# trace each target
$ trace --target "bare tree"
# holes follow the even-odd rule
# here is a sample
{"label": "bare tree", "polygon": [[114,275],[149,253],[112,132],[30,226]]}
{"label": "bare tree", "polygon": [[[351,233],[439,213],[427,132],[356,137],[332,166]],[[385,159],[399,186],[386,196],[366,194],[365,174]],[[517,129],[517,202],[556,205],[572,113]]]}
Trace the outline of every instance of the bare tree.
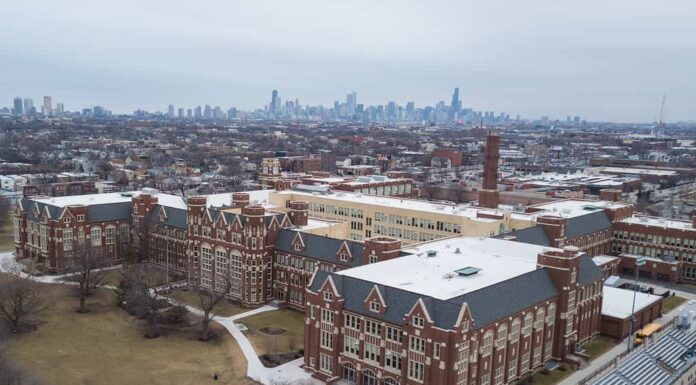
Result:
{"label": "bare tree", "polygon": [[198,294],[200,307],[203,312],[203,318],[201,322],[201,331],[199,339],[202,341],[208,341],[210,338],[210,320],[215,317],[219,311],[219,305],[231,291],[232,286],[230,269],[228,268],[226,273],[223,275],[218,273],[217,278],[224,280],[223,286],[219,286],[222,290],[215,290],[203,287],[200,283],[200,277],[198,280],[195,289]]}
{"label": "bare tree", "polygon": [[157,323],[157,318],[165,300],[161,298],[158,286],[158,275],[156,270],[149,264],[142,263],[129,266],[125,268],[123,276],[124,306],[129,312],[140,318],[145,318],[148,322],[148,331],[146,335],[147,338],[154,338],[159,337],[160,333],[159,327]]}
{"label": "bare tree", "polygon": [[73,257],[69,265],[68,270],[76,273],[70,277],[70,280],[77,283],[77,288],[80,304],[79,313],[84,313],[87,311],[85,305],[87,296],[99,287],[105,284],[107,276],[107,272],[99,269],[108,265],[108,261],[104,256],[101,247],[93,247],[89,246],[84,242],[75,242],[73,249]]}
{"label": "bare tree", "polygon": [[45,303],[40,294],[40,289],[37,283],[27,279],[23,278],[16,274],[9,274],[4,276],[0,277],[0,321],[4,323],[11,333],[18,333],[22,331],[32,329],[38,323],[38,319],[40,315],[45,308]]}

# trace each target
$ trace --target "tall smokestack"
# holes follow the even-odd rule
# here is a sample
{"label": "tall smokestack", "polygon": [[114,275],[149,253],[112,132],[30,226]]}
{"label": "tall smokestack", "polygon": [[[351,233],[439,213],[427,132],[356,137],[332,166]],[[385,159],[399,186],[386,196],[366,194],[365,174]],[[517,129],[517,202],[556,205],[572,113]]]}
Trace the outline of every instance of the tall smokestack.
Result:
{"label": "tall smokestack", "polygon": [[499,203],[499,194],[497,190],[497,179],[499,163],[499,147],[500,137],[498,133],[494,132],[489,132],[487,139],[485,150],[485,155],[484,176],[482,188],[479,192],[479,204],[481,207],[492,208],[497,208]]}

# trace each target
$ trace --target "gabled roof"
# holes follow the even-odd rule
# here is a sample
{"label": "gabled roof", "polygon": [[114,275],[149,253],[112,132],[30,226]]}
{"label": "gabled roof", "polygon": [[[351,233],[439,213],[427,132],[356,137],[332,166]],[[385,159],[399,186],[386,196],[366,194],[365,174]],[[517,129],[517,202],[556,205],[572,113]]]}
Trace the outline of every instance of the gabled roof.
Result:
{"label": "gabled roof", "polygon": [[151,223],[163,223],[159,221],[159,219],[161,210],[165,209],[167,214],[164,224],[170,226],[182,229],[187,229],[186,215],[187,217],[187,211],[176,208],[170,207],[164,208],[160,205],[155,205],[150,213],[150,219]]}
{"label": "gabled roof", "polygon": [[[479,328],[555,297],[559,294],[545,267],[457,297],[446,300],[421,295],[406,290],[378,284],[352,277],[318,270],[310,286],[310,290],[317,292],[326,279],[330,275],[345,301],[344,309],[348,311],[399,325],[403,324],[403,318],[421,298],[436,327],[452,329],[456,323],[463,304],[467,304],[470,314],[474,321],[474,327]],[[380,291],[387,306],[384,314],[378,314],[365,309],[364,301],[376,285]]]}
{"label": "gabled roof", "polygon": [[603,280],[603,274],[601,270],[594,262],[590,256],[586,254],[582,254],[584,255],[580,256],[578,278],[578,284],[582,286],[586,285],[593,281],[599,280]]}
{"label": "gabled roof", "polygon": [[568,218],[567,223],[566,238],[570,240],[571,239],[589,234],[607,229],[611,227],[611,221],[605,211],[602,210],[584,215]]}
{"label": "gabled roof", "polygon": [[129,220],[131,217],[131,209],[132,205],[131,202],[122,202],[118,203],[112,203],[92,205],[87,206],[88,210],[87,219],[89,223],[102,222],[120,220]]}
{"label": "gabled roof", "polygon": [[542,226],[537,225],[529,228],[514,231],[497,236],[496,238],[504,239],[508,237],[515,237],[515,241],[519,242],[532,244],[542,246],[551,246],[547,235]]}
{"label": "gabled roof", "polygon": [[[293,254],[298,254],[315,259],[346,266],[346,262],[340,261],[337,255],[339,250],[345,240],[326,237],[308,233],[302,233],[302,237],[305,247],[303,251],[296,251],[293,246],[293,242],[298,232],[291,229],[281,229],[275,242],[275,247],[277,251]],[[354,257],[350,263],[351,268],[362,264],[363,244],[358,242],[350,241],[345,241],[348,245],[350,252]]]}

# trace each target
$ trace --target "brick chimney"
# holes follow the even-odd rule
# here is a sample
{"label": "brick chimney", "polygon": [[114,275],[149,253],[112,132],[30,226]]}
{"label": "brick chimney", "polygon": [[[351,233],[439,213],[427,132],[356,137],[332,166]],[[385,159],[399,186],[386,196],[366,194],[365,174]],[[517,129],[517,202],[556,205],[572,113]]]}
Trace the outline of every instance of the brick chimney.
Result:
{"label": "brick chimney", "polygon": [[388,237],[375,237],[364,240],[363,264],[368,264],[372,258],[372,262],[379,262],[395,258],[399,256],[401,248],[401,242],[399,239]]}
{"label": "brick chimney", "polygon": [[248,206],[250,198],[248,193],[240,192],[234,192],[232,196],[232,206],[235,208],[242,208]]}
{"label": "brick chimney", "polygon": [[304,201],[291,201],[289,204],[289,209],[288,216],[293,225],[298,226],[306,226],[308,223],[308,203]]}
{"label": "brick chimney", "polygon": [[561,248],[565,247],[567,223],[566,219],[558,216],[545,215],[537,217],[537,225],[541,226],[549,239],[550,246]]}
{"label": "brick chimney", "polygon": [[489,132],[486,143],[485,152],[484,178],[483,181],[482,188],[479,192],[479,206],[489,208],[497,208],[499,203],[499,194],[497,190],[497,181],[499,162],[499,147],[500,137],[498,133],[494,132]]}
{"label": "brick chimney", "polygon": [[600,189],[599,199],[605,201],[617,202],[621,201],[622,194],[622,190],[612,189]]}

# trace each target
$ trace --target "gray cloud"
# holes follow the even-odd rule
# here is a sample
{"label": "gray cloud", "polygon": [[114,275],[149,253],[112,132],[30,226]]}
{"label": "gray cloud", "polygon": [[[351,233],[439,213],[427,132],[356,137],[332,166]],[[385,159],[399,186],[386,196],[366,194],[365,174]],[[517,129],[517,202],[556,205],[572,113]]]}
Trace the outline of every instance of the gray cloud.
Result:
{"label": "gray cloud", "polygon": [[692,120],[696,96],[696,77],[692,69],[696,56],[696,27],[689,18],[696,12],[696,2],[685,0],[664,2],[633,0],[540,1],[355,1],[347,3],[320,1],[103,1],[43,1],[5,3],[0,31],[4,47],[0,54],[0,104],[10,104],[13,96],[53,96],[71,110],[98,103],[124,113],[139,107],[164,110],[169,103],[187,107],[202,104],[256,108],[268,102],[271,88],[277,88],[283,98],[299,98],[302,103],[329,105],[353,89],[362,103],[414,100],[418,106],[449,100],[452,88],[459,85],[465,106],[533,117],[579,115],[593,120],[651,121],[656,117],[660,95],[668,94],[667,119]]}

